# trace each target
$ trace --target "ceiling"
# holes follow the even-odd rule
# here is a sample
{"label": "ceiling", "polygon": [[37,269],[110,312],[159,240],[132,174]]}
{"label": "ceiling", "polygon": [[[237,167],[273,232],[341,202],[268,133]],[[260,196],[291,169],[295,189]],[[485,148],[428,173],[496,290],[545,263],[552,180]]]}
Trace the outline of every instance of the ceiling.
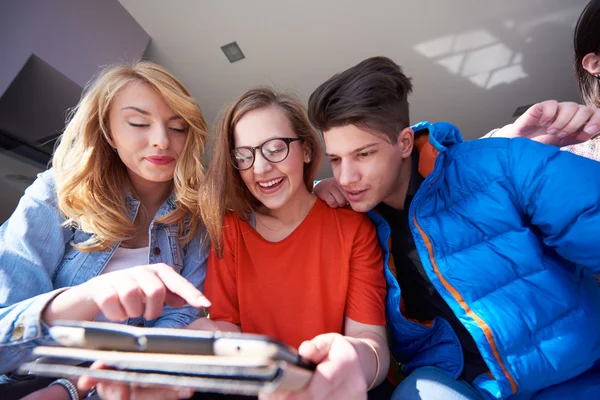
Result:
{"label": "ceiling", "polygon": [[[516,108],[550,98],[561,100],[577,100],[577,95],[572,67],[572,33],[576,21],[587,0],[452,0],[374,0],[370,1],[322,0],[306,0],[299,2],[272,0],[239,1],[227,0],[177,0],[168,2],[161,0],[119,0],[152,38],[146,56],[168,68],[183,81],[197,99],[209,123],[214,121],[222,107],[251,86],[266,84],[297,92],[305,101],[317,86],[331,76],[370,56],[384,55],[396,60],[413,79],[414,93],[410,98],[412,123],[426,119],[451,121],[460,127],[466,139],[477,138],[493,128],[509,123]],[[247,58],[231,65],[219,47],[236,40]]]}

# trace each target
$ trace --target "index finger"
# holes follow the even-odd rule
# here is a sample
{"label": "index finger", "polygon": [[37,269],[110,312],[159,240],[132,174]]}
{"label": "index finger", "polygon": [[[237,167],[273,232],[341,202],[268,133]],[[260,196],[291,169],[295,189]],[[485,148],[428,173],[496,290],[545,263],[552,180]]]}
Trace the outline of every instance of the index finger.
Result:
{"label": "index finger", "polygon": [[348,201],[344,195],[341,191],[342,190],[337,190],[332,193],[334,198],[337,203],[337,204],[339,207],[343,207],[347,205],[348,203]]}
{"label": "index finger", "polygon": [[154,271],[164,284],[169,291],[185,300],[189,304],[195,307],[211,307],[211,302],[198,289],[187,280],[176,272],[170,267],[163,263],[159,264],[155,264],[149,265],[149,268]]}
{"label": "index finger", "polygon": [[542,114],[540,118],[540,126],[547,126],[551,124],[554,120],[556,116],[558,109],[558,102],[555,100],[548,100],[538,104],[540,105]]}

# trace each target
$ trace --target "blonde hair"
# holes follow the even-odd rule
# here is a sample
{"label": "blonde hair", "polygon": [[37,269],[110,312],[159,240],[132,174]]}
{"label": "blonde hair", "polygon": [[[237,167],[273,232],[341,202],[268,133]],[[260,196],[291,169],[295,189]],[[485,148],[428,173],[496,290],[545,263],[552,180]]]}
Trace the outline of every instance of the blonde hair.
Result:
{"label": "blonde hair", "polygon": [[224,217],[227,212],[232,212],[242,219],[246,219],[249,212],[256,210],[261,204],[252,194],[243,181],[239,171],[234,168],[231,159],[231,152],[234,147],[234,133],[237,123],[250,111],[273,106],[281,110],[287,118],[294,133],[307,144],[310,152],[310,161],[304,164],[303,177],[304,184],[308,190],[312,191],[314,179],[317,173],[322,157],[322,143],[319,135],[313,128],[310,123],[305,109],[297,98],[290,94],[280,93],[269,87],[259,87],[249,90],[232,102],[221,117],[216,133],[212,160],[206,176],[206,181],[202,188],[200,200],[202,218],[208,235],[218,257],[222,257],[223,245],[222,231]]}
{"label": "blonde hair", "polygon": [[180,236],[186,241],[196,234],[199,222],[198,195],[200,184],[204,176],[203,158],[206,124],[199,106],[182,83],[161,66],[150,62],[139,62],[133,65],[119,65],[110,67],[101,72],[95,80],[87,86],[80,102],[70,113],[70,119],[53,156],[52,163],[56,180],[59,208],[68,220],[64,223],[94,235],[87,241],[74,246],[83,251],[101,250],[116,242],[132,238],[135,233],[134,222],[129,218],[125,201],[126,189],[131,187],[126,167],[113,149],[109,126],[109,111],[115,95],[130,82],[141,82],[150,85],[161,95],[169,107],[186,121],[189,126],[184,149],[175,166],[173,191],[176,201],[174,210],[155,221],[159,223],[178,225]]}

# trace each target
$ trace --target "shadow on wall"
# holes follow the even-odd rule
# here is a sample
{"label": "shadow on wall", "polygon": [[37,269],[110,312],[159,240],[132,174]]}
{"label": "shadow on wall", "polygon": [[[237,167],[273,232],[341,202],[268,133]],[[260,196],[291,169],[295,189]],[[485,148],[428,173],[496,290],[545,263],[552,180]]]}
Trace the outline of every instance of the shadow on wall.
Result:
{"label": "shadow on wall", "polygon": [[[313,90],[327,79],[368,57],[382,55],[390,57],[402,66],[407,75],[413,77],[414,91],[410,98],[412,123],[422,120],[454,122],[468,139],[478,138],[492,129],[509,123],[516,108],[550,98],[561,100],[578,100],[572,65],[572,33],[576,20],[588,0],[509,0],[501,1],[454,0],[406,1],[351,2],[332,0],[326,3],[309,1],[291,5],[272,0],[240,4],[234,14],[226,3],[218,2],[205,9],[212,17],[184,38],[173,34],[156,35],[147,53],[154,60],[167,66],[188,85],[198,100],[209,122],[213,123],[220,108],[251,86],[273,83],[299,92],[307,100]],[[165,12],[158,18],[151,19],[136,2],[131,2],[133,10],[146,17],[145,23],[159,33],[171,17],[177,24],[192,25],[197,10],[190,6],[181,7],[177,16]],[[242,62],[229,65],[217,46],[222,36],[239,42],[248,58]],[[197,66],[189,69],[190,61],[195,60],[189,49],[203,56]],[[319,176],[331,176],[328,162],[324,162]]]}
{"label": "shadow on wall", "polygon": [[[500,25],[468,30],[417,43],[413,48],[415,52],[433,62],[439,94],[452,99],[451,107],[464,107],[469,111],[463,120],[450,121],[459,126],[466,139],[476,139],[496,127],[512,122],[512,117],[517,107],[530,105],[546,99],[556,99],[560,101],[579,101],[572,65],[572,41],[574,26],[581,9],[577,7],[570,7],[558,12],[529,19],[523,18],[506,19]],[[470,122],[469,115],[475,120],[481,120],[482,116],[491,122],[484,131],[475,127],[483,124]],[[413,115],[424,115],[424,110],[413,103]],[[434,120],[445,120],[443,115],[437,117],[425,117]],[[457,92],[451,88],[459,85],[461,90]],[[415,93],[422,89],[415,83]],[[557,76],[557,70],[563,74]],[[465,80],[471,84],[465,85]],[[503,104],[500,109],[497,104]]]}

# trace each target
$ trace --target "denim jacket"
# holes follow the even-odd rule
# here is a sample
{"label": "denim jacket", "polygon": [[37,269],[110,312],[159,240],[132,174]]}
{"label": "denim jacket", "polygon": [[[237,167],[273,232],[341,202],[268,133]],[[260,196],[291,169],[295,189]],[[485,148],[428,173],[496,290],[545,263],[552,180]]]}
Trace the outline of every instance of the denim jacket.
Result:
{"label": "denim jacket", "polygon": [[[82,252],[74,248],[71,243],[80,243],[90,238],[90,234],[62,225],[66,217],[59,211],[53,171],[49,170],[38,175],[37,179],[25,192],[12,216],[0,228],[0,374],[13,370],[21,363],[31,358],[31,351],[35,346],[53,344],[48,332],[48,328],[41,320],[41,313],[49,301],[67,288],[81,284],[99,275],[103,271],[120,242],[114,243],[104,251]],[[170,266],[202,291],[205,278],[207,255],[202,242],[203,235],[199,233],[188,243],[183,245],[178,241],[178,227],[154,223],[154,219],[175,209],[174,196],[172,195],[160,208],[150,225],[149,232],[149,264],[162,262]],[[185,326],[199,317],[202,311],[188,305],[181,308],[173,308],[166,306],[161,316],[153,321],[146,321],[141,318],[128,320],[127,324],[176,328]],[[128,194],[126,200],[130,218],[134,219],[141,203]]]}

